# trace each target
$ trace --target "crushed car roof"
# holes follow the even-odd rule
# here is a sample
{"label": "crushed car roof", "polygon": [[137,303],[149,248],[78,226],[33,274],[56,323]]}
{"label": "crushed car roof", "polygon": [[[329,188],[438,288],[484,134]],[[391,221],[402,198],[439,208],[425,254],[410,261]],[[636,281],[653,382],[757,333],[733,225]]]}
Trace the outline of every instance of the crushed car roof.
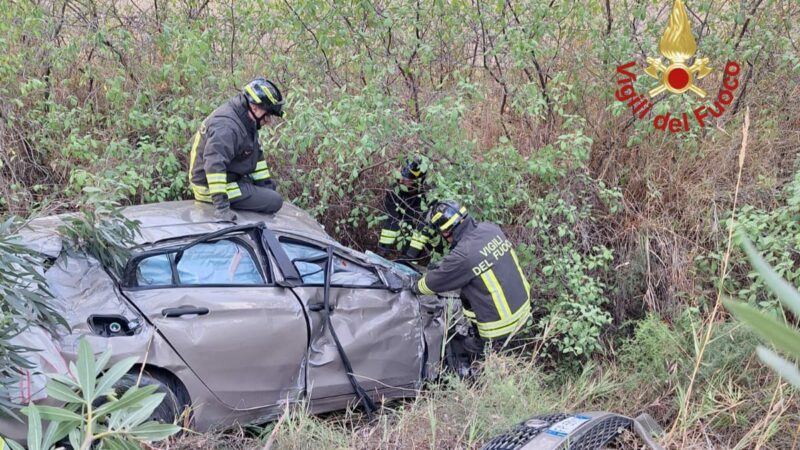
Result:
{"label": "crushed car roof", "polygon": [[[139,221],[141,234],[135,241],[141,246],[180,237],[200,235],[231,227],[233,223],[217,221],[214,217],[214,207],[208,204],[187,200],[139,205],[126,207],[122,210],[125,217]],[[289,203],[285,202],[280,210],[274,214],[266,214],[237,210],[237,225],[254,224],[264,222],[270,230],[289,232],[323,240],[331,239],[320,225],[305,211]],[[62,224],[64,219],[75,213],[69,213],[33,219],[20,229],[21,243],[35,251],[54,257],[61,252],[61,239],[57,232],[57,227]]]}

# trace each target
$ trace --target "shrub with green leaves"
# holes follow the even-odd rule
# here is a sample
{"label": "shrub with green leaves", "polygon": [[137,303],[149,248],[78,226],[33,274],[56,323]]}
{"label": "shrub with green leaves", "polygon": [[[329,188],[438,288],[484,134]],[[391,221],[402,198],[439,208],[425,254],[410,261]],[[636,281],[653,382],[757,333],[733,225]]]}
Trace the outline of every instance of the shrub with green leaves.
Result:
{"label": "shrub with green leaves", "polygon": [[[800,249],[800,186],[800,172],[797,172],[792,180],[776,198],[777,206],[773,208],[758,208],[751,205],[744,205],[737,213],[736,220],[743,233],[753,237],[753,243],[759,249],[763,258],[778,275],[793,285],[800,286],[800,261],[797,257],[797,253]],[[757,305],[775,315],[780,315],[781,307],[775,296],[771,295],[764,278],[753,264],[748,266],[743,259],[732,261],[731,275],[726,279],[725,290],[735,298],[753,305]],[[697,265],[701,273],[709,283],[715,282],[724,251],[719,249],[697,259]],[[726,230],[731,219],[727,218],[725,222]]]}
{"label": "shrub with green leaves", "polygon": [[[581,230],[592,226],[595,205],[587,198],[580,197],[569,199],[554,192],[532,202],[525,230],[528,234],[527,244],[520,246],[520,256],[523,261],[528,261],[534,269],[531,279],[534,305],[543,307],[547,313],[532,330],[539,334],[548,331],[547,345],[562,354],[573,357],[586,357],[601,348],[600,337],[605,327],[611,323],[611,316],[607,309],[609,302],[607,280],[610,276],[613,254],[610,248],[585,241],[586,237],[579,234]],[[591,180],[577,189],[580,194],[588,194],[597,187]]]}
{"label": "shrub with green leaves", "polygon": [[48,302],[52,297],[41,269],[44,262],[43,258],[19,243],[18,237],[15,233],[20,224],[14,217],[0,223],[0,413],[14,414],[12,410],[14,406],[7,397],[9,391],[3,387],[18,381],[19,373],[12,368],[28,368],[30,363],[19,355],[24,350],[11,344],[10,340],[30,326],[40,326],[53,331],[60,325],[67,326],[64,321]]}
{"label": "shrub with green leaves", "polygon": [[97,260],[105,268],[119,274],[128,260],[130,255],[129,248],[135,244],[135,238],[139,233],[139,222],[126,218],[122,213],[118,203],[108,196],[107,192],[97,187],[84,188],[88,199],[82,203],[77,214],[65,217],[64,223],[56,228],[64,243],[64,251],[81,253]]}
{"label": "shrub with green leaves", "polygon": [[[85,339],[80,339],[77,361],[69,363],[69,374],[52,374],[47,386],[48,396],[65,404],[59,407],[31,404],[21,410],[28,418],[28,429],[27,442],[28,450],[51,450],[66,437],[74,450],[104,449],[115,450],[137,450],[144,443],[162,440],[179,432],[181,428],[174,424],[157,423],[148,419],[164,399],[165,394],[155,392],[158,387],[154,385],[130,387],[118,398],[114,397],[116,383],[131,370],[137,361],[135,357],[127,358],[107,368],[112,353],[110,348],[95,358],[90,345]],[[11,450],[25,450],[17,442],[8,441]]]}
{"label": "shrub with green leaves", "polygon": [[[776,349],[784,353],[796,361],[800,359],[800,330],[787,324],[787,316],[782,309],[780,316],[776,317],[773,311],[765,312],[747,304],[729,299],[725,301],[725,306],[740,320],[746,323],[761,337],[768,342]],[[777,272],[758,251],[743,232],[739,232],[742,246],[749,259],[751,264],[771,293],[775,295],[783,306],[790,311],[795,318],[800,317],[800,293]],[[764,346],[757,346],[757,353],[762,362],[778,373],[791,384],[800,389],[800,370],[797,366],[774,351]]]}
{"label": "shrub with green leaves", "polygon": [[[19,369],[32,369],[30,362],[22,355],[26,350],[10,343],[13,338],[30,327],[41,327],[55,336],[65,331],[67,324],[50,303],[52,297],[44,273],[49,263],[44,256],[36,253],[20,243],[19,238],[14,233],[21,224],[13,217],[0,225],[0,388],[19,380]],[[62,239],[64,252],[77,252],[96,259],[106,268],[113,271],[119,271],[127,261],[130,247],[139,231],[137,222],[125,218],[109,190],[86,188],[87,196],[78,213],[64,218],[64,222],[57,230]],[[14,410],[19,406],[10,402],[7,389],[0,389],[0,412],[15,416]]]}

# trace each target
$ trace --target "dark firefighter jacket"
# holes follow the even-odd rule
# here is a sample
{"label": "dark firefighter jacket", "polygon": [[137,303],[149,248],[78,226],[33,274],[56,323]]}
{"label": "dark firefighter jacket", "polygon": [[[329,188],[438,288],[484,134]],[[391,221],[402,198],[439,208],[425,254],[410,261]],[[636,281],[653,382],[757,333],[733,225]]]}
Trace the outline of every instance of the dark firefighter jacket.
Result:
{"label": "dark firefighter jacket", "polygon": [[201,201],[210,202],[212,194],[225,193],[230,200],[239,197],[241,193],[237,182],[246,177],[255,182],[267,181],[270,176],[258,138],[258,133],[255,122],[248,116],[248,110],[245,97],[240,94],[226,102],[205,119],[193,140],[190,158],[190,182],[195,198]]}
{"label": "dark firefighter jacket", "polygon": [[398,183],[396,187],[387,191],[384,200],[384,210],[388,216],[383,225],[378,243],[385,248],[393,246],[403,232],[403,223],[409,224],[411,231],[411,240],[409,246],[415,256],[420,253],[428,242],[429,238],[424,226],[424,214],[422,210],[422,204],[429,189],[424,183],[419,189],[409,189]]}
{"label": "dark firefighter jacket", "polygon": [[464,222],[456,227],[451,252],[443,259],[438,267],[430,271],[416,283],[415,291],[427,295],[452,290],[461,289],[461,296],[464,308],[464,315],[475,323],[481,337],[488,339],[495,339],[506,336],[527,320],[531,310],[530,297],[530,286],[523,273],[511,243],[497,225],[486,222],[477,223],[471,218],[467,218]]}

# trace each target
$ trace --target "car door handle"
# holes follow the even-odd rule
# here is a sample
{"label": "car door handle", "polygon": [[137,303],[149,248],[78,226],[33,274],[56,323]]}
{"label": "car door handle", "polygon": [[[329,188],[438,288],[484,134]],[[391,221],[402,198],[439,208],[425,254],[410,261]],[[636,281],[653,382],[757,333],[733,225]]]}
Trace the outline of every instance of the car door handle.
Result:
{"label": "car door handle", "polygon": [[209,313],[209,309],[204,307],[186,306],[182,306],[175,308],[166,308],[161,311],[162,315],[166,318],[171,318],[180,317],[186,315],[205,315]]}
{"label": "car door handle", "polygon": [[[315,312],[319,312],[324,310],[324,303],[314,303],[308,305],[308,309],[311,311]],[[329,306],[328,311],[333,311],[333,306]]]}

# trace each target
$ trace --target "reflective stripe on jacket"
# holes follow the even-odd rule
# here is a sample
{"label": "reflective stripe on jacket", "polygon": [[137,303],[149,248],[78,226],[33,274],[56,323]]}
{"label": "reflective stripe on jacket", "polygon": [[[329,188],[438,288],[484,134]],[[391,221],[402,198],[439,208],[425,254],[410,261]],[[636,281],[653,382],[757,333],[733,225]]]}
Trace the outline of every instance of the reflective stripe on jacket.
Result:
{"label": "reflective stripe on jacket", "polygon": [[426,226],[424,217],[423,204],[429,204],[430,199],[428,194],[431,188],[428,183],[421,183],[418,189],[411,189],[397,182],[393,189],[387,191],[384,198],[384,210],[388,217],[384,222],[380,233],[379,244],[385,248],[393,246],[402,235],[407,244],[403,252],[408,256],[416,257],[428,246],[431,240],[431,230]]}
{"label": "reflective stripe on jacket", "polygon": [[245,97],[241,94],[230,99],[205,119],[192,141],[189,176],[191,188],[196,199],[210,203],[212,194],[225,193],[231,200],[242,195],[237,182],[246,176],[256,181],[268,180],[270,176],[258,138],[258,131],[254,122],[249,116]]}
{"label": "reflective stripe on jacket", "polygon": [[471,218],[467,218],[454,232],[454,241],[450,252],[436,269],[430,271],[417,282],[416,291],[429,295],[439,292],[461,289],[461,296],[466,316],[476,324],[482,338],[494,339],[506,336],[525,323],[531,311],[530,294],[530,285],[525,277],[512,244],[497,225],[485,222],[477,223]]}
{"label": "reflective stripe on jacket", "polygon": [[388,217],[384,222],[381,232],[379,242],[381,245],[390,246],[394,244],[401,233],[402,227],[402,223],[406,223],[415,230],[421,229],[423,224],[422,210],[422,200],[426,191],[424,185],[422,190],[411,190],[404,186],[398,183],[391,189],[386,191],[384,199],[384,210]]}

